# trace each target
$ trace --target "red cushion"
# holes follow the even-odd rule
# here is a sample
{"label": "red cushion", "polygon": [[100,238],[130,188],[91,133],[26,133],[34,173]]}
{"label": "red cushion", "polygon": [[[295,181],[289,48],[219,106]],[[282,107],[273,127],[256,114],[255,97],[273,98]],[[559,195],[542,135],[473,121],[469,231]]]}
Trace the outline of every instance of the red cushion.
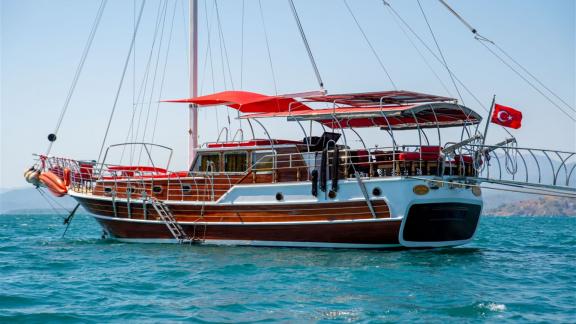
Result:
{"label": "red cushion", "polygon": [[421,146],[420,149],[421,152],[426,153],[440,153],[440,152],[443,148],[440,146]]}
{"label": "red cushion", "polygon": [[[472,156],[468,155],[455,155],[454,158],[454,162],[456,163],[460,163],[461,161],[466,164],[470,164],[474,162],[474,160]],[[478,161],[480,165],[482,164],[482,160],[480,160]]]}
{"label": "red cushion", "polygon": [[356,165],[365,166],[369,166],[369,154],[367,150],[358,150],[352,153],[355,155]]}
{"label": "red cushion", "polygon": [[398,159],[400,160],[411,161],[417,161],[421,160],[426,161],[434,161],[439,159],[439,155],[438,153],[410,152],[403,152],[398,155]]}

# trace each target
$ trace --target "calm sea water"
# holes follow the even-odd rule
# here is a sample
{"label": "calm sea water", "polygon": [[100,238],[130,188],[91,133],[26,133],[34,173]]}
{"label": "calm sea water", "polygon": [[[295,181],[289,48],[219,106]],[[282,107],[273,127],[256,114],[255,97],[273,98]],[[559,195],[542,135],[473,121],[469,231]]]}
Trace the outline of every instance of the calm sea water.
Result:
{"label": "calm sea water", "polygon": [[153,244],[128,244],[99,240],[100,228],[89,216],[77,216],[64,240],[60,237],[63,231],[60,218],[52,215],[0,216],[0,322],[30,321],[37,322],[156,322],[160,321],[229,322],[377,322],[390,321],[453,322],[506,321],[576,322],[576,218],[534,217],[483,218],[474,243],[464,247],[437,250],[371,251],[312,249],[186,246]]}

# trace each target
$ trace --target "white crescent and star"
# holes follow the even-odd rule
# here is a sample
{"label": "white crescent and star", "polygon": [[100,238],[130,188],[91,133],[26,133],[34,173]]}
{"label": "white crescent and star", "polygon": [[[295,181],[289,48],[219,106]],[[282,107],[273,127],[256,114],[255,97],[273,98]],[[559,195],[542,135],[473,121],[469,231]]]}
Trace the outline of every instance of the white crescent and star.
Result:
{"label": "white crescent and star", "polygon": [[496,116],[497,118],[500,122],[504,122],[511,121],[513,118],[508,112],[504,111],[499,111]]}

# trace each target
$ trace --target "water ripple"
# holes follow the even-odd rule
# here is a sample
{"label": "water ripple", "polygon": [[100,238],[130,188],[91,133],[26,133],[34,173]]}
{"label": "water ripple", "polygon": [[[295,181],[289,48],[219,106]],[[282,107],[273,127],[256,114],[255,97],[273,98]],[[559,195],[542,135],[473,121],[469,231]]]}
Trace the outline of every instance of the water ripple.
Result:
{"label": "water ripple", "polygon": [[576,322],[575,219],[557,217],[543,218],[525,217],[483,218],[474,243],[464,247],[448,249],[380,251],[194,246],[128,244],[99,239],[100,229],[90,217],[78,216],[66,237],[62,238],[61,219],[55,216],[25,216],[12,215],[0,217],[0,322],[175,322],[192,321],[201,323],[244,322],[383,322],[416,321],[429,323],[495,321]]}

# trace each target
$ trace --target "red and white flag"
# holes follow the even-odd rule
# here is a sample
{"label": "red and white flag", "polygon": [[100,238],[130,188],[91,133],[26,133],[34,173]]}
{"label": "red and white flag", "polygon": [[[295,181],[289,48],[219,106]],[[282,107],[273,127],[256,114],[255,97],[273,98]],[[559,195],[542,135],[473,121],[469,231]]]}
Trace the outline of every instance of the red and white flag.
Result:
{"label": "red and white flag", "polygon": [[497,124],[507,127],[518,129],[521,127],[522,116],[521,112],[513,108],[497,104],[495,104],[493,112],[491,118],[491,122]]}

